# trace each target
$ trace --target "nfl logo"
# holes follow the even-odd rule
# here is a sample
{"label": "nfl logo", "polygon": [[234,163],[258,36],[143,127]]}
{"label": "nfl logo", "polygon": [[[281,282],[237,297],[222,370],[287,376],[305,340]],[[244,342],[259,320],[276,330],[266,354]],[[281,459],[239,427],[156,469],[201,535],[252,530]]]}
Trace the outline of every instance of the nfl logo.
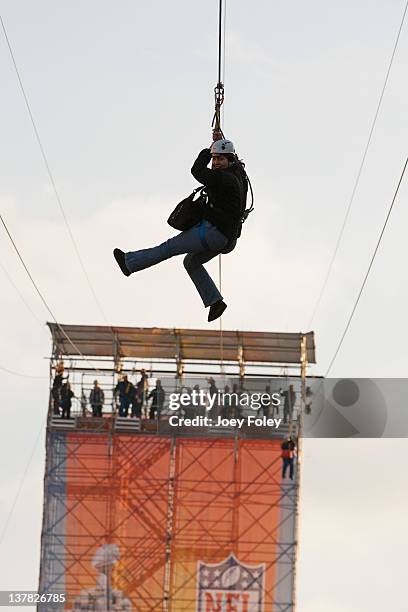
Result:
{"label": "nfl logo", "polygon": [[241,564],[232,552],[226,559],[216,564],[212,564],[198,561],[197,574],[198,579],[196,612],[264,612],[263,602],[265,570],[265,564],[255,565]]}

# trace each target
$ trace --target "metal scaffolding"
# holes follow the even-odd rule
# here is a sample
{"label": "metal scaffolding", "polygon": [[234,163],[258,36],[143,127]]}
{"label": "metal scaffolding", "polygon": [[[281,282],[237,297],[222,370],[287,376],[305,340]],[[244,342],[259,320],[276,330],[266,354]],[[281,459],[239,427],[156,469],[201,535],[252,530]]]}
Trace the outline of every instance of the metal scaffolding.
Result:
{"label": "metal scaffolding", "polygon": [[[165,411],[155,423],[146,417],[137,427],[119,430],[114,399],[101,418],[93,418],[81,410],[65,423],[53,414],[51,398],[48,424],[40,578],[40,592],[63,591],[69,596],[65,610],[197,611],[222,610],[236,602],[239,610],[281,612],[294,610],[296,548],[296,522],[298,503],[298,467],[293,480],[282,480],[281,439],[300,423],[307,360],[314,361],[313,336],[298,335],[298,349],[291,348],[293,358],[298,357],[298,362],[267,362],[265,348],[271,338],[251,336],[253,359],[259,343],[263,343],[258,364],[264,366],[260,376],[242,377],[242,354],[250,350],[237,343],[236,374],[216,373],[217,355],[213,359],[198,353],[199,340],[187,349],[183,334],[178,337],[179,352],[173,354],[173,373],[169,357],[164,378],[170,390],[199,381],[204,385],[210,372],[217,385],[235,381],[250,394],[263,389],[266,383],[276,388],[289,382],[297,386],[300,402],[279,431],[258,432],[253,430],[221,427],[171,428]],[[114,387],[119,371],[133,371],[128,360],[138,359],[139,349],[135,344],[129,357],[123,356],[123,337],[119,332],[110,354],[101,343],[98,328],[92,328],[93,346],[88,336],[82,338],[89,348],[82,356],[93,363],[93,369],[81,358],[71,355],[74,349],[58,337],[58,331],[50,325],[53,335],[52,375],[61,359],[74,387],[88,384],[87,377],[96,375],[110,381],[105,387]],[[143,346],[138,367],[150,365],[152,382],[156,380],[157,370],[164,369],[158,341],[154,348]],[[189,373],[189,365],[197,369],[197,360],[204,364],[200,375]],[[177,375],[181,360],[185,369],[183,380]],[[281,343],[278,350],[288,355],[287,347]],[[146,360],[153,351],[156,355],[149,365]],[[73,326],[64,326],[68,334],[73,334]],[[83,329],[78,325],[75,345]],[[248,335],[225,331],[238,338]]]}

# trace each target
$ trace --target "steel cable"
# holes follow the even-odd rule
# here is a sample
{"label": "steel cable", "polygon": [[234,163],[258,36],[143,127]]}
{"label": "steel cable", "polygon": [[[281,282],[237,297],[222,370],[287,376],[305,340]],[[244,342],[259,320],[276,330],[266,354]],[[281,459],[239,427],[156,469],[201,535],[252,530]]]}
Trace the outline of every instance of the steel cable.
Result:
{"label": "steel cable", "polygon": [[408,8],[408,0],[407,0],[400,23],[398,31],[382,88],[374,116],[369,132],[363,155],[357,174],[343,221],[329,265],[318,297],[311,316],[306,328],[310,329],[318,310],[329,280],[333,267],[345,229],[362,173],[377,121],[393,63]]}
{"label": "steel cable", "polygon": [[354,315],[361,297],[370,273],[379,248],[381,242],[387,225],[399,191],[400,186],[404,177],[408,162],[408,157],[407,157],[395,191],[387,214],[378,239],[366,273],[356,299],[354,305],[334,354],[325,373],[325,377],[327,377],[339,352],[349,328]]}

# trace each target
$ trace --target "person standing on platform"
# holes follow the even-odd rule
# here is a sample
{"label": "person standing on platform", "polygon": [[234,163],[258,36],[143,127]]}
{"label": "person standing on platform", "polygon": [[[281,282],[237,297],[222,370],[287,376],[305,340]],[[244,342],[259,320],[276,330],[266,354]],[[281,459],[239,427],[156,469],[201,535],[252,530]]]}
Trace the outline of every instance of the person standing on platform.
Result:
{"label": "person standing on platform", "polygon": [[271,399],[271,389],[270,385],[266,385],[265,389],[264,396],[268,396],[268,398],[264,397],[263,397],[262,401],[261,406],[258,410],[258,416],[264,416],[268,419],[270,415]]}
{"label": "person standing on platform", "polygon": [[87,414],[87,398],[85,393],[83,389],[82,388],[80,404],[81,404],[81,414],[83,418],[86,418]]}
{"label": "person standing on platform", "polygon": [[92,409],[92,413],[93,417],[102,417],[102,412],[104,401],[104,392],[99,385],[98,380],[94,380],[94,386],[90,393],[89,399]]}
{"label": "person standing on platform", "polygon": [[141,418],[143,405],[145,400],[146,394],[148,376],[144,368],[140,370],[141,377],[134,388],[134,393],[132,399],[132,409],[131,416]]}
{"label": "person standing on platform", "polygon": [[220,412],[218,403],[217,399],[218,391],[214,378],[210,377],[208,380],[209,385],[208,394],[209,398],[211,398],[212,406],[208,414],[212,418],[217,418]]}
{"label": "person standing on platform", "polygon": [[118,382],[115,388],[114,393],[115,396],[119,395],[119,417],[127,417],[128,415],[129,406],[134,396],[135,389],[133,384],[129,381],[127,375],[123,375],[122,380]]}
{"label": "person standing on platform", "polygon": [[133,418],[138,417],[136,418],[141,418],[142,407],[143,399],[143,395],[139,395],[139,390],[137,384],[133,389],[133,394],[131,400],[131,417]]}
{"label": "person standing on platform", "polygon": [[150,393],[147,398],[148,400],[152,398],[152,402],[150,407],[149,416],[150,419],[154,419],[156,415],[159,421],[163,407],[165,399],[165,392],[162,386],[161,381],[159,378],[156,382],[156,386]]}
{"label": "person standing on platform", "polygon": [[285,423],[292,420],[293,414],[293,410],[295,405],[296,399],[296,394],[293,384],[291,384],[288,389],[281,394],[284,398],[283,414],[284,422]]}
{"label": "person standing on platform", "polygon": [[61,392],[61,388],[63,383],[64,366],[61,361],[56,368],[56,374],[52,386],[51,394],[53,402],[53,415],[60,415]]}
{"label": "person standing on platform", "polygon": [[72,396],[74,398],[74,394],[68,381],[66,381],[61,388],[61,407],[62,411],[61,418],[71,419]]}
{"label": "person standing on platform", "polygon": [[201,391],[200,386],[197,384],[193,386],[191,394],[191,400],[192,404],[191,407],[193,417],[198,416],[205,416],[207,415],[205,402],[204,404],[201,397]]}
{"label": "person standing on platform", "polygon": [[185,418],[189,418],[189,419],[193,418],[197,416],[196,409],[193,405],[192,396],[192,388],[183,386],[180,391],[181,395],[182,394],[189,399],[184,401],[182,412]]}
{"label": "person standing on platform", "polygon": [[293,481],[294,473],[294,459],[295,455],[296,445],[291,436],[290,436],[281,444],[282,469],[282,478],[285,479],[286,477],[287,470],[289,467],[289,478]]}

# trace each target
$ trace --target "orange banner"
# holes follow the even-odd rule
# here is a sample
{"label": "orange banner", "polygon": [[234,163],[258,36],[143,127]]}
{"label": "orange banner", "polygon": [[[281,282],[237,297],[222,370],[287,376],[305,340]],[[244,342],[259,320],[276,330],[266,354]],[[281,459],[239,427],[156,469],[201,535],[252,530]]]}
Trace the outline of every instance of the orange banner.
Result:
{"label": "orange banner", "polygon": [[171,601],[171,611],[196,610],[200,612],[269,610],[273,600],[273,589],[275,574],[281,492],[280,487],[281,479],[280,441],[274,441],[217,439],[213,440],[179,440],[177,446],[176,499],[173,527]]}
{"label": "orange banner", "polygon": [[295,488],[292,481],[281,481],[281,441],[225,438],[170,438],[166,436],[77,432],[59,432],[54,438],[48,455],[41,574],[42,586],[62,588],[68,595],[67,609],[161,611],[166,600],[170,612],[265,612],[273,609],[276,602],[290,601],[293,577],[295,509]]}

